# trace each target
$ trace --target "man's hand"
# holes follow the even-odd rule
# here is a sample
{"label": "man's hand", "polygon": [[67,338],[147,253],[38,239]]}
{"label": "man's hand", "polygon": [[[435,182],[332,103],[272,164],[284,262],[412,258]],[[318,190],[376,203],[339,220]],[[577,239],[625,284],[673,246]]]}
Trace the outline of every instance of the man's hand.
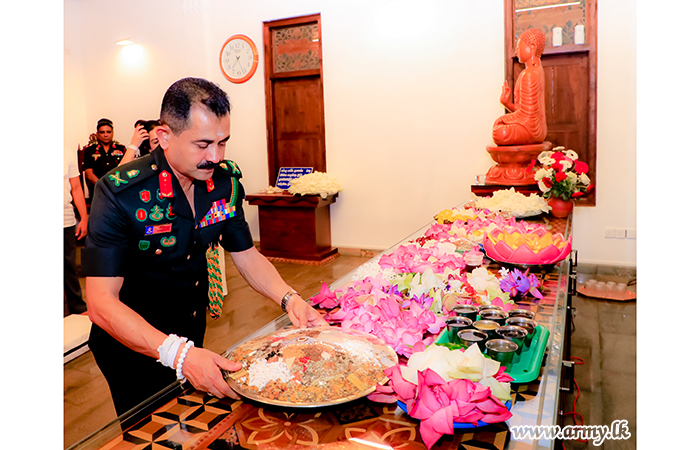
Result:
{"label": "man's hand", "polygon": [[76,231],[75,235],[77,240],[79,240],[85,237],[87,233],[87,220],[88,222],[87,216],[86,218],[82,220],[77,224]]}
{"label": "man's hand", "polygon": [[309,304],[303,300],[301,296],[297,294],[292,296],[287,304],[287,313],[294,326],[301,328],[306,328],[309,323],[312,327],[321,326],[328,326],[328,324],[322,317],[320,313]]}
{"label": "man's hand", "polygon": [[[207,392],[219,398],[226,396],[236,399],[240,398],[230,387],[224,379],[221,372],[222,369],[233,372],[237,371],[241,369],[241,363],[231,361],[207,349],[192,347],[186,355],[182,368],[183,374],[196,390]],[[184,347],[183,343],[180,352]]]}

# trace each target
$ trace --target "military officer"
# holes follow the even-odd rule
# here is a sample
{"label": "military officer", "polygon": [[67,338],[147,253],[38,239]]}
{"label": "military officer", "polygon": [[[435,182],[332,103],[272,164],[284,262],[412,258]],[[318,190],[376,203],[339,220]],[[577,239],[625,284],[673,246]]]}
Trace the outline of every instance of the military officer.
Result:
{"label": "military officer", "polygon": [[243,277],[254,289],[282,306],[296,326],[325,325],[320,315],[284,282],[272,264],[255,249],[242,208],[244,195],[240,170],[234,162],[223,159],[230,132],[230,107],[226,93],[208,80],[185,78],[174,83],[165,94],[161,108],[161,125],[157,130],[160,146],[148,155],[113,169],[97,182],[82,262],[86,277],[88,313],[93,324],[89,344],[97,363],[108,382],[117,413],[122,414],[178,379],[189,382],[197,389],[221,397],[237,397],[222,377],[221,370],[237,371],[240,365],[202,347],[208,306],[213,315],[217,315],[221,296],[216,285],[215,260],[210,249],[219,243],[228,251]]}
{"label": "military officer", "polygon": [[103,117],[97,123],[97,133],[94,135],[96,140],[84,148],[83,167],[88,183],[90,198],[92,198],[95,184],[104,174],[118,165],[126,151],[126,147],[113,139],[114,134],[112,121]]}

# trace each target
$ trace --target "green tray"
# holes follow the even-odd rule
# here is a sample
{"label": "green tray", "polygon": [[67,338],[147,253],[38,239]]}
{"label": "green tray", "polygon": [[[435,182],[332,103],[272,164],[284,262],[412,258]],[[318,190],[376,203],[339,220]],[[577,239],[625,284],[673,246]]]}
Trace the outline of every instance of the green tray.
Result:
{"label": "green tray", "polygon": [[[520,356],[520,360],[516,363],[512,365],[510,370],[505,372],[513,378],[512,383],[528,383],[538,378],[548,339],[550,333],[548,329],[538,324],[535,331],[535,334],[529,347],[523,350]],[[465,347],[459,344],[455,344],[448,341],[447,332],[446,327],[436,339],[435,344],[444,346],[453,349],[459,349]]]}

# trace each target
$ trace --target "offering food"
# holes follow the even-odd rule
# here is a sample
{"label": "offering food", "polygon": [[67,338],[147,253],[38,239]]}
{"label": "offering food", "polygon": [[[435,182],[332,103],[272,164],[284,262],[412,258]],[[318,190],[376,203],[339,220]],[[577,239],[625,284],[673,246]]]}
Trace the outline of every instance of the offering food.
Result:
{"label": "offering food", "polygon": [[491,198],[483,197],[476,200],[476,207],[493,211],[498,211],[507,212],[516,217],[527,217],[537,215],[543,212],[548,212],[551,208],[544,198],[536,194],[530,194],[529,196],[516,192],[514,188],[504,190],[495,191]]}
{"label": "offering food", "polygon": [[304,329],[284,329],[246,342],[233,350],[227,357],[242,364],[241,371],[227,373],[226,380],[235,392],[246,397],[266,403],[299,407],[320,406],[341,403],[362,397],[374,391],[377,384],[386,381],[385,368],[395,365],[398,361],[396,353],[380,339],[367,333],[331,327]]}

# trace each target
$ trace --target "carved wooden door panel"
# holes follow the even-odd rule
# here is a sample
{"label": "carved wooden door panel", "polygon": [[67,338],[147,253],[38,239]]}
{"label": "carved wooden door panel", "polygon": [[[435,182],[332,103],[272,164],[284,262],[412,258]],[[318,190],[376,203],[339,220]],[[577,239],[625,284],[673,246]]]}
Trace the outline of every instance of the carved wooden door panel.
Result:
{"label": "carved wooden door panel", "polygon": [[280,167],[312,167],[314,171],[326,172],[324,106],[323,99],[322,60],[320,24],[320,15],[314,15],[264,22],[265,67],[266,73],[266,108],[267,118],[269,183],[274,186]]}

